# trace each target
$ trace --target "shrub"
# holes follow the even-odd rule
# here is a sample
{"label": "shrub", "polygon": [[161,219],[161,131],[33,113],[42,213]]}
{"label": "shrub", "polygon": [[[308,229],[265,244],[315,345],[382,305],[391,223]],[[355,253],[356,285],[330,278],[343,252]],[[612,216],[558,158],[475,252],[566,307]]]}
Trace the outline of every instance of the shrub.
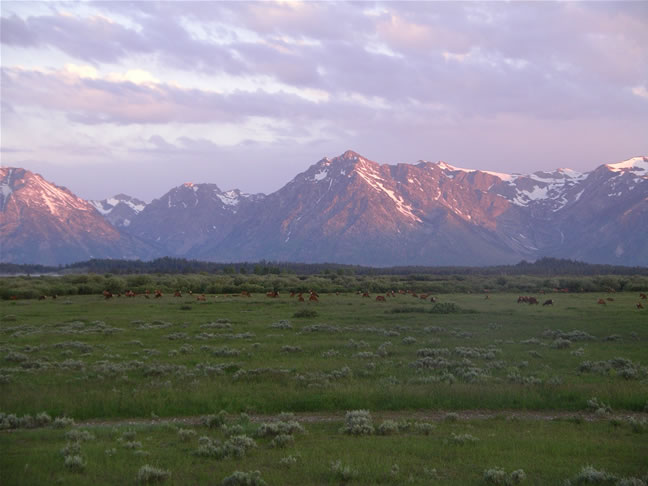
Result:
{"label": "shrub", "polygon": [[239,435],[237,436],[232,436],[224,443],[223,447],[224,455],[228,456],[237,457],[242,457],[246,455],[247,450],[258,446],[257,445],[256,442],[251,438],[245,435]]}
{"label": "shrub", "polygon": [[75,425],[74,424],[74,419],[66,417],[57,417],[51,425],[55,428],[64,428]]}
{"label": "shrub", "polygon": [[169,471],[165,470],[146,464],[139,469],[137,475],[137,483],[148,484],[165,481],[170,475]]}
{"label": "shrub", "polygon": [[497,468],[492,468],[484,471],[483,479],[487,484],[498,485],[508,485],[508,475],[503,469]]}
{"label": "shrub", "polygon": [[515,485],[520,483],[526,479],[526,474],[522,469],[516,470],[509,474],[508,474],[503,469],[495,467],[484,471],[483,478],[486,484],[494,485],[509,486]]}
{"label": "shrub", "polygon": [[295,420],[289,419],[285,421],[280,420],[276,422],[261,423],[255,434],[259,437],[264,437],[282,435],[289,435],[298,432],[304,432],[303,427]]}
{"label": "shrub", "polygon": [[45,412],[40,412],[42,413],[37,414],[35,418],[35,425],[38,426],[44,426],[50,424],[52,421],[52,417]]}
{"label": "shrub", "polygon": [[638,478],[632,477],[630,478],[624,478],[618,481],[615,485],[616,486],[646,486],[646,482],[643,480]]}
{"label": "shrub", "polygon": [[61,455],[66,456],[70,456],[79,455],[81,451],[81,446],[80,442],[68,442],[66,446],[60,450]]}
{"label": "shrub", "polygon": [[223,479],[221,486],[264,486],[267,484],[261,477],[260,471],[253,471],[247,472],[235,471],[233,474]]}
{"label": "shrub", "polygon": [[604,403],[604,402],[600,401],[595,397],[593,397],[587,401],[587,405],[588,409],[594,412],[599,415],[608,414],[612,413],[612,409],[610,405]]}
{"label": "shrub", "polygon": [[83,459],[80,455],[74,455],[65,457],[64,466],[72,471],[77,472],[81,472],[86,468],[86,464]]}
{"label": "shrub", "polygon": [[380,435],[391,435],[399,433],[399,427],[398,423],[392,420],[385,420],[378,426],[377,433]]}
{"label": "shrub", "polygon": [[368,410],[356,410],[352,411],[347,411],[345,417],[345,422],[341,431],[346,434],[357,435],[369,435],[373,434],[374,430],[370,413]]}
{"label": "shrub", "polygon": [[284,448],[294,443],[294,436],[287,434],[278,435],[271,441],[270,446],[274,448]]}
{"label": "shrub", "polygon": [[480,440],[476,437],[470,434],[456,434],[452,433],[451,436],[451,441],[456,444],[463,445],[469,442],[476,442]]}
{"label": "shrub", "polygon": [[179,429],[178,431],[178,435],[181,441],[188,441],[197,434],[196,433],[195,431],[191,429]]}
{"label": "shrub", "polygon": [[582,467],[581,471],[571,480],[566,483],[570,485],[573,484],[577,485],[586,484],[603,484],[610,483],[616,480],[616,476],[610,474],[603,470],[598,470],[590,465]]}
{"label": "shrub", "polygon": [[228,437],[229,437],[237,435],[241,435],[245,433],[243,426],[239,424],[234,424],[229,426],[227,425],[223,425],[222,428],[224,434]]}
{"label": "shrub", "polygon": [[225,455],[225,450],[221,446],[220,441],[214,440],[206,436],[202,436],[199,440],[199,446],[197,450],[193,454],[200,457],[209,457],[218,459],[222,459]]}
{"label": "shrub", "polygon": [[451,412],[449,413],[448,413],[444,416],[444,420],[445,422],[449,422],[451,423],[456,422],[459,420],[459,416],[457,413]]}
{"label": "shrub", "polygon": [[202,423],[210,428],[216,428],[220,427],[225,424],[227,414],[223,409],[216,415],[213,414],[202,417]]}
{"label": "shrub", "polygon": [[271,328],[280,329],[292,329],[293,327],[289,321],[285,320],[281,320],[281,321],[274,323],[270,325]]}
{"label": "shrub", "polygon": [[430,435],[434,429],[434,425],[433,425],[429,423],[422,423],[418,422],[414,424],[414,431],[417,433],[425,435]]}
{"label": "shrub", "polygon": [[280,459],[279,464],[284,467],[289,468],[296,464],[298,460],[297,456],[290,455]]}
{"label": "shrub", "polygon": [[631,429],[634,433],[638,433],[640,434],[645,432],[648,428],[648,422],[646,419],[642,419],[633,417],[628,418],[628,423]]}
{"label": "shrub", "polygon": [[568,339],[558,338],[553,341],[552,346],[553,348],[560,349],[565,349],[570,347],[571,343],[572,342]]}
{"label": "shrub", "polygon": [[350,466],[342,464],[341,459],[331,463],[331,470],[333,474],[335,479],[342,482],[347,482],[357,477],[358,476],[358,472]]}
{"label": "shrub", "polygon": [[25,362],[29,360],[29,358],[26,354],[18,352],[12,351],[10,351],[5,357],[5,361],[20,363]]}

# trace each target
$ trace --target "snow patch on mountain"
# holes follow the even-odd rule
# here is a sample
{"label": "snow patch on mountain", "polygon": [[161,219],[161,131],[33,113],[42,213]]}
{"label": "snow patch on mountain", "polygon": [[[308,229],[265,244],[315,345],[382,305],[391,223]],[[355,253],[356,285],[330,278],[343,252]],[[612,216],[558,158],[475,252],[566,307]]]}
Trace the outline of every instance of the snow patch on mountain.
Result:
{"label": "snow patch on mountain", "polygon": [[86,211],[89,209],[85,202],[77,197],[69,194],[65,191],[45,181],[42,178],[38,177],[33,179],[33,183],[40,188],[40,194],[42,201],[48,209],[50,213],[56,216],[60,216],[60,209],[67,206],[74,209],[82,211]]}
{"label": "snow patch on mountain", "polygon": [[147,206],[144,202],[123,194],[120,194],[101,201],[93,200],[88,201],[101,215],[106,216],[112,213],[115,208],[121,203],[128,207],[136,214],[140,213]]}
{"label": "snow patch on mountain", "polygon": [[[515,188],[515,193],[513,197],[509,199],[514,205],[525,207],[531,204],[546,204],[554,212],[561,210],[570,202],[568,195],[569,190],[583,181],[589,176],[586,172],[585,174],[569,169],[561,169],[550,172],[541,171],[526,175],[519,175],[515,179],[508,181],[508,185]],[[582,194],[582,191],[570,200],[577,201]],[[533,181],[530,189],[529,187],[529,181]]]}
{"label": "snow patch on mountain", "polygon": [[631,172],[636,175],[643,177],[648,177],[648,158],[641,156],[643,157],[635,157],[619,163],[613,164],[606,164],[606,167],[610,170],[614,172]]}
{"label": "snow patch on mountain", "polygon": [[402,197],[384,186],[385,180],[368,164],[361,158],[362,165],[356,169],[356,173],[374,189],[387,195],[395,204],[397,209],[400,213],[416,222],[423,222],[420,218],[414,214],[412,206],[405,203]]}
{"label": "snow patch on mountain", "polygon": [[90,200],[89,203],[103,216],[110,214],[111,212],[114,208],[114,206],[110,206],[107,210],[101,201]]}
{"label": "snow patch on mountain", "polygon": [[[509,174],[492,171],[480,170],[476,170],[457,167],[442,161],[441,161],[436,164],[444,171],[457,172],[462,172],[469,173],[480,172],[495,176],[499,178],[504,181],[509,181],[514,180],[516,176]],[[448,176],[451,178],[454,176]]]}
{"label": "snow patch on mountain", "polygon": [[9,184],[7,183],[8,184],[4,184],[0,185],[0,196],[2,200],[0,204],[0,208],[4,208],[6,202],[12,193],[13,191]]}
{"label": "snow patch on mountain", "polygon": [[224,205],[233,207],[238,206],[240,202],[239,195],[234,189],[229,191],[225,192],[216,195],[221,201]]}

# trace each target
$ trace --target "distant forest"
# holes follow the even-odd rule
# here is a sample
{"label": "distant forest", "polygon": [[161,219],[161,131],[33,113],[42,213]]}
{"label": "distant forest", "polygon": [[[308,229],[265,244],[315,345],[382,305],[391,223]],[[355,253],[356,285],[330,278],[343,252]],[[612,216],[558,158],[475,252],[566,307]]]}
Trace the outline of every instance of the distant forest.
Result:
{"label": "distant forest", "polygon": [[414,266],[372,267],[327,263],[301,263],[268,261],[229,263],[220,263],[165,257],[150,261],[130,260],[96,259],[55,267],[30,264],[0,263],[0,275],[57,274],[74,274],[87,273],[123,275],[146,274],[169,274],[278,275],[283,274],[306,275],[352,275],[361,276],[384,275],[422,276],[429,275],[468,275],[482,276],[505,275],[554,276],[639,275],[648,276],[648,267],[632,267],[602,264],[592,264],[578,261],[545,257],[535,262],[522,261],[517,264],[482,267],[445,266],[433,267]]}
{"label": "distant forest", "polygon": [[402,267],[380,268],[330,264],[308,264],[269,262],[226,264],[212,263],[170,258],[163,258],[149,262],[116,260],[96,260],[53,268],[41,266],[1,264],[0,270],[5,276],[0,279],[0,300],[45,298],[46,296],[95,295],[108,291],[119,295],[130,290],[139,294],[154,290],[170,293],[176,291],[211,294],[239,294],[244,291],[258,295],[269,291],[294,292],[306,292],[312,290],[325,293],[366,291],[370,292],[411,291],[431,294],[501,292],[529,293],[544,292],[602,292],[621,291],[648,292],[648,269],[600,265],[547,258],[534,263],[523,262],[510,266],[480,267]]}

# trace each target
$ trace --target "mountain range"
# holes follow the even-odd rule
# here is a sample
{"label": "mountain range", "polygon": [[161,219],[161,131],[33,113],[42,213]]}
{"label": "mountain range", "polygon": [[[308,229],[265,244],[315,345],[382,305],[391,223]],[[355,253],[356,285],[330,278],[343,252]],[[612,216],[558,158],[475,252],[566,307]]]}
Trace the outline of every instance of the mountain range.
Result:
{"label": "mountain range", "polygon": [[16,263],[60,264],[92,258],[129,258],[151,259],[164,255],[212,261],[244,261],[271,260],[305,262],[331,262],[378,266],[411,265],[483,265],[504,264],[550,256],[599,263],[642,266],[648,265],[648,157],[640,156],[619,163],[605,164],[585,174],[566,169],[528,174],[508,174],[460,168],[443,162],[420,161],[414,164],[380,165],[350,150],[337,157],[321,159],[273,194],[246,194],[236,189],[223,192],[216,184],[183,183],[149,204],[124,194],[100,201],[84,201],[66,189],[47,182],[40,176],[21,168],[0,168],[0,261]]}

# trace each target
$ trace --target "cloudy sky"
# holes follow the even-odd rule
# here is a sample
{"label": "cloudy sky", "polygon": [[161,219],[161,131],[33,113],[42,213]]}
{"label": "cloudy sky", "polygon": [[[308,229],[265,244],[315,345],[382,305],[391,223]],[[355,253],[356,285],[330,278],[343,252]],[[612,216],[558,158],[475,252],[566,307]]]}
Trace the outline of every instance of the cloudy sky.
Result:
{"label": "cloudy sky", "polygon": [[224,189],[239,188],[248,192],[272,192],[324,156],[335,156],[350,148],[379,163],[443,161],[462,167],[521,173],[564,166],[583,171],[648,152],[648,2],[507,3],[373,2],[81,2],[81,3],[1,1],[1,131],[2,165],[29,168],[87,198],[102,198],[121,192],[149,200],[184,182],[212,182]]}

